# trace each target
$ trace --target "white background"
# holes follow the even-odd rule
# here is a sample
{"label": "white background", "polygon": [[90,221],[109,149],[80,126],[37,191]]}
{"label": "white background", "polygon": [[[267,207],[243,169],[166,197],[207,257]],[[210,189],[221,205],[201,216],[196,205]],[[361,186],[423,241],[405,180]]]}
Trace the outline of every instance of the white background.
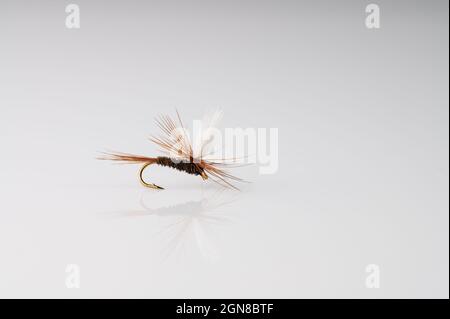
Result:
{"label": "white background", "polygon": [[[431,297],[448,298],[449,267],[448,172],[448,1],[377,1],[381,9],[381,30],[368,30],[364,24],[366,1],[77,1],[81,10],[81,29],[65,28],[65,1],[1,1],[0,6],[0,195],[0,297],[236,297],[270,298],[353,297],[362,298]],[[279,129],[279,171],[273,175],[260,176],[256,166],[235,172],[253,181],[240,192],[224,191],[195,177],[162,168],[151,170],[151,178],[168,189],[160,192],[142,188],[137,181],[137,167],[116,165],[95,160],[100,150],[111,149],[153,156],[159,155],[146,137],[157,132],[152,118],[159,113],[173,113],[177,107],[187,123],[200,118],[206,110],[220,106],[224,111],[223,127],[275,127]],[[380,289],[367,289],[365,268],[369,263],[380,266]],[[80,265],[80,289],[66,288],[66,265]]]}

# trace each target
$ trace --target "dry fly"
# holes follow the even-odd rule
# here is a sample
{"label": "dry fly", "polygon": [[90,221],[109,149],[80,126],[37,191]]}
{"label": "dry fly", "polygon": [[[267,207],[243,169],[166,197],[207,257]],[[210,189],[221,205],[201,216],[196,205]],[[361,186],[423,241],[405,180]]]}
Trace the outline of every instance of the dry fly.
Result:
{"label": "dry fly", "polygon": [[207,159],[211,153],[207,151],[211,149],[213,137],[211,131],[216,123],[220,120],[222,113],[218,110],[210,116],[204,118],[204,122],[207,122],[207,129],[202,133],[199,145],[199,149],[194,152],[193,147],[187,134],[179,113],[176,111],[177,121],[166,115],[161,115],[154,119],[162,134],[158,136],[151,136],[150,140],[158,146],[165,156],[149,157],[119,152],[111,152],[105,153],[98,159],[105,160],[110,160],[124,163],[135,164],[143,164],[139,172],[139,177],[140,181],[143,186],[155,189],[165,189],[153,183],[149,183],[144,180],[143,175],[144,170],[149,166],[153,164],[172,168],[193,175],[201,176],[204,181],[209,179],[225,187],[232,188],[238,190],[232,181],[244,182],[244,180],[230,174],[226,169],[228,167],[236,167],[235,159]]}

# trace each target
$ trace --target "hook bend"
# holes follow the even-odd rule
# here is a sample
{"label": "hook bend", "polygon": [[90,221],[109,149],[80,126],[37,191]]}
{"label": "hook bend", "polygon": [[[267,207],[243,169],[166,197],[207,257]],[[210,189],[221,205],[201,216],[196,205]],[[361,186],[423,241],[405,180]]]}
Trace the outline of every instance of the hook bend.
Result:
{"label": "hook bend", "polygon": [[146,168],[152,164],[155,164],[155,162],[146,162],[142,167],[139,172],[139,176],[141,184],[144,186],[149,188],[163,190],[164,188],[153,183],[147,183],[143,178],[143,173]]}

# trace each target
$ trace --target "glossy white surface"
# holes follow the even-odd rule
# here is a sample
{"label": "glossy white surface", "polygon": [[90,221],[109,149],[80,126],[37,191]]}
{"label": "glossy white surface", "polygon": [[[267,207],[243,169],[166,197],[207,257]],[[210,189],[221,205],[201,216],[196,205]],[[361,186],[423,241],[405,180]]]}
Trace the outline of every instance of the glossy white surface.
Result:
{"label": "glossy white surface", "polygon": [[[379,1],[383,13],[382,28],[375,31],[364,28],[364,3],[327,1],[248,4],[201,2],[189,5],[132,1],[121,5],[103,1],[78,1],[82,11],[81,30],[64,29],[64,7],[49,1],[38,5],[17,1],[0,4],[0,139],[1,143],[0,214],[0,297],[101,297],[266,298],[361,297],[448,297],[448,3],[444,1],[389,2]],[[257,166],[238,170],[237,174],[253,181],[240,192],[224,191],[198,178],[162,168],[149,170],[150,177],[168,188],[160,192],[141,188],[137,181],[137,167],[116,165],[95,160],[99,150],[110,149],[153,155],[157,151],[145,138],[156,131],[152,118],[160,112],[172,113],[176,106],[187,122],[200,117],[205,109],[220,106],[224,111],[224,127],[277,127],[279,131],[279,171],[275,175],[258,176]],[[366,265],[377,264],[380,268],[380,289],[366,289]],[[80,265],[80,289],[66,289],[66,265]]]}

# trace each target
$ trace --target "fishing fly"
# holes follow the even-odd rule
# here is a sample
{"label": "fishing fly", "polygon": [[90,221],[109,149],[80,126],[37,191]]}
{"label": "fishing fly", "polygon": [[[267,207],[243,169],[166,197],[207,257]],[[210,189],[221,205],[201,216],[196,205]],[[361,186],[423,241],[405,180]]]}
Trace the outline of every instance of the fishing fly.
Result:
{"label": "fishing fly", "polygon": [[164,188],[153,183],[150,183],[144,180],[143,175],[144,171],[151,165],[157,165],[165,167],[169,167],[192,175],[199,176],[205,181],[209,179],[222,186],[238,190],[233,181],[244,182],[244,180],[229,173],[226,168],[235,166],[236,159],[209,159],[213,139],[212,128],[221,119],[222,111],[217,111],[211,116],[205,118],[208,123],[207,128],[202,134],[200,142],[195,144],[196,148],[195,152],[178,111],[176,113],[177,117],[176,121],[167,115],[161,115],[154,120],[162,133],[158,136],[151,136],[150,139],[165,155],[164,156],[150,157],[119,152],[112,152],[104,153],[99,159],[131,164],[140,164],[142,165],[139,171],[139,179],[142,185],[149,188],[162,190]]}

